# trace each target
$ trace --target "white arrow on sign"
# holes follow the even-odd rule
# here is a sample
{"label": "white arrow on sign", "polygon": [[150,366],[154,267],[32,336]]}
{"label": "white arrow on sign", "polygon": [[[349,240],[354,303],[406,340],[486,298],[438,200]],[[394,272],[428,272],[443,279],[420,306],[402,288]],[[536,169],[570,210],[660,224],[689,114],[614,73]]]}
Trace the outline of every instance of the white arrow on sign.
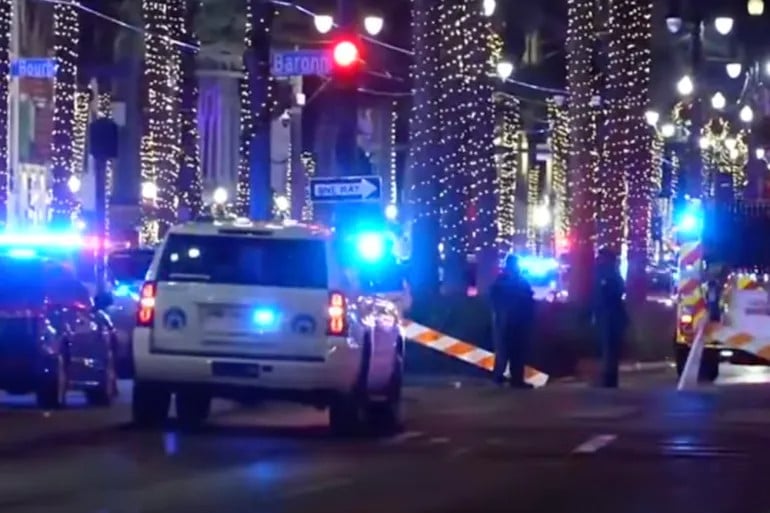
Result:
{"label": "white arrow on sign", "polygon": [[339,182],[319,183],[314,184],[314,196],[319,198],[328,197],[341,197],[367,199],[378,191],[378,187],[369,180],[362,178],[359,182],[347,183],[343,183]]}

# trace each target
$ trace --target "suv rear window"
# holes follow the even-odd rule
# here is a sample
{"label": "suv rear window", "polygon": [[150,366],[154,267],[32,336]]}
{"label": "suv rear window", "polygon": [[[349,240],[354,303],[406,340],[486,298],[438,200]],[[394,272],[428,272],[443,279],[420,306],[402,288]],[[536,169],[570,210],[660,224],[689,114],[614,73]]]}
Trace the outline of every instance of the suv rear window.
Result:
{"label": "suv rear window", "polygon": [[325,242],[320,240],[288,239],[247,236],[208,236],[171,234],[164,247],[157,278],[161,281],[205,282],[224,284],[297,288],[327,288],[327,276]]}
{"label": "suv rear window", "polygon": [[40,259],[32,259],[0,258],[0,307],[21,307],[42,304],[45,295],[44,282],[44,274],[46,266]]}

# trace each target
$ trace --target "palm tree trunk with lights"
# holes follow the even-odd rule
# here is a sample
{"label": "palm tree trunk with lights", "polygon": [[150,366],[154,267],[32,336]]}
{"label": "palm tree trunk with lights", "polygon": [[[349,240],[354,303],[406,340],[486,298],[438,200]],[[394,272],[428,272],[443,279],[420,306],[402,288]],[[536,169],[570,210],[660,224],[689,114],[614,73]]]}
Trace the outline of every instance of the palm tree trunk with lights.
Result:
{"label": "palm tree trunk with lights", "polygon": [[438,290],[439,256],[438,252],[439,238],[438,230],[439,216],[437,197],[438,193],[437,181],[439,172],[437,148],[439,139],[438,110],[435,105],[439,97],[436,63],[439,51],[438,40],[437,14],[442,0],[412,0],[413,27],[412,44],[415,54],[412,66],[414,95],[410,117],[410,149],[408,167],[406,175],[409,215],[412,220],[412,262],[410,277],[411,292],[416,297],[432,297]]}
{"label": "palm tree trunk with lights", "polygon": [[247,6],[244,62],[245,76],[241,91],[241,136],[240,159],[237,177],[236,206],[240,214],[259,219],[270,219],[272,212],[272,195],[270,179],[271,162],[270,157],[270,135],[272,104],[272,82],[270,70],[270,51],[271,39],[270,32],[273,20],[275,7],[268,0],[247,0]]}
{"label": "palm tree trunk with lights", "polygon": [[570,152],[568,166],[568,186],[572,206],[570,228],[573,241],[572,250],[572,269],[569,286],[570,297],[581,303],[588,303],[591,294],[595,229],[595,198],[592,190],[594,179],[594,158],[592,154],[595,141],[592,106],[594,74],[593,70],[594,24],[594,0],[568,0],[567,57],[567,75],[569,96],[568,117],[570,136]]}
{"label": "palm tree trunk with lights", "polygon": [[75,97],[77,77],[77,55],[79,32],[78,10],[74,4],[58,3],[54,5],[54,56],[57,67],[54,82],[54,101],[53,128],[51,152],[52,170],[52,185],[51,222],[69,227],[76,204],[74,196],[69,187],[69,181],[73,173],[73,131],[75,124]]}
{"label": "palm tree trunk with lights", "polygon": [[0,226],[6,224],[9,177],[9,170],[8,166],[9,156],[8,138],[9,134],[8,118],[10,75],[10,43],[12,20],[12,0],[0,0]]}
{"label": "palm tree trunk with lights", "polygon": [[630,301],[641,302],[646,299],[646,270],[648,262],[651,239],[653,188],[652,162],[653,139],[650,127],[645,120],[645,112],[648,108],[650,77],[652,28],[650,21],[652,14],[652,0],[625,0],[630,21],[625,27],[628,39],[629,65],[628,75],[629,93],[629,138],[632,161],[626,168],[626,180],[628,188],[628,293]]}
{"label": "palm tree trunk with lights", "polygon": [[[196,71],[196,51],[186,47],[181,49],[181,96],[180,100],[181,132],[181,146],[182,152],[178,186],[181,205],[187,216],[194,218],[202,213],[202,182],[200,152],[200,138],[198,129],[197,108],[199,95],[198,82]],[[200,0],[185,0],[184,24],[180,39],[185,43],[191,46],[198,46],[198,41],[195,29],[195,19],[199,6]]]}

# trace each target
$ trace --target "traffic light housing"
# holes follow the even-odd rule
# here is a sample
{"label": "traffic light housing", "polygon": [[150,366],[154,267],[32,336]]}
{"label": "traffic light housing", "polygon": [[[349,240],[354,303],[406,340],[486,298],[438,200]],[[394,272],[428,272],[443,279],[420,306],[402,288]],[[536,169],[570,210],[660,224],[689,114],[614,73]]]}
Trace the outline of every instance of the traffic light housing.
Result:
{"label": "traffic light housing", "polygon": [[332,70],[332,77],[339,86],[353,88],[357,88],[359,76],[362,68],[362,46],[359,39],[353,35],[342,34],[334,39],[330,47]]}

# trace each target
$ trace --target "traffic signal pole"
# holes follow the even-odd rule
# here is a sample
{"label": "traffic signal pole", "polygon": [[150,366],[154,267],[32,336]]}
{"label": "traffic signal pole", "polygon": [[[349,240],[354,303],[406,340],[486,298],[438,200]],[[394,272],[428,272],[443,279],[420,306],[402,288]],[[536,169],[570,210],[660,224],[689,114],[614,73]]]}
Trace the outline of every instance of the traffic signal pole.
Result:
{"label": "traffic signal pole", "polygon": [[[334,98],[332,103],[336,113],[337,121],[337,135],[335,149],[335,160],[336,168],[333,173],[336,176],[357,176],[358,147],[357,142],[358,104],[358,90],[360,83],[360,77],[357,70],[349,74],[343,73],[339,76],[333,76],[333,92]],[[337,0],[337,10],[338,34],[350,36],[358,32],[355,0]],[[356,214],[353,208],[339,203],[334,209],[333,219],[335,226],[344,220],[354,219]]]}

